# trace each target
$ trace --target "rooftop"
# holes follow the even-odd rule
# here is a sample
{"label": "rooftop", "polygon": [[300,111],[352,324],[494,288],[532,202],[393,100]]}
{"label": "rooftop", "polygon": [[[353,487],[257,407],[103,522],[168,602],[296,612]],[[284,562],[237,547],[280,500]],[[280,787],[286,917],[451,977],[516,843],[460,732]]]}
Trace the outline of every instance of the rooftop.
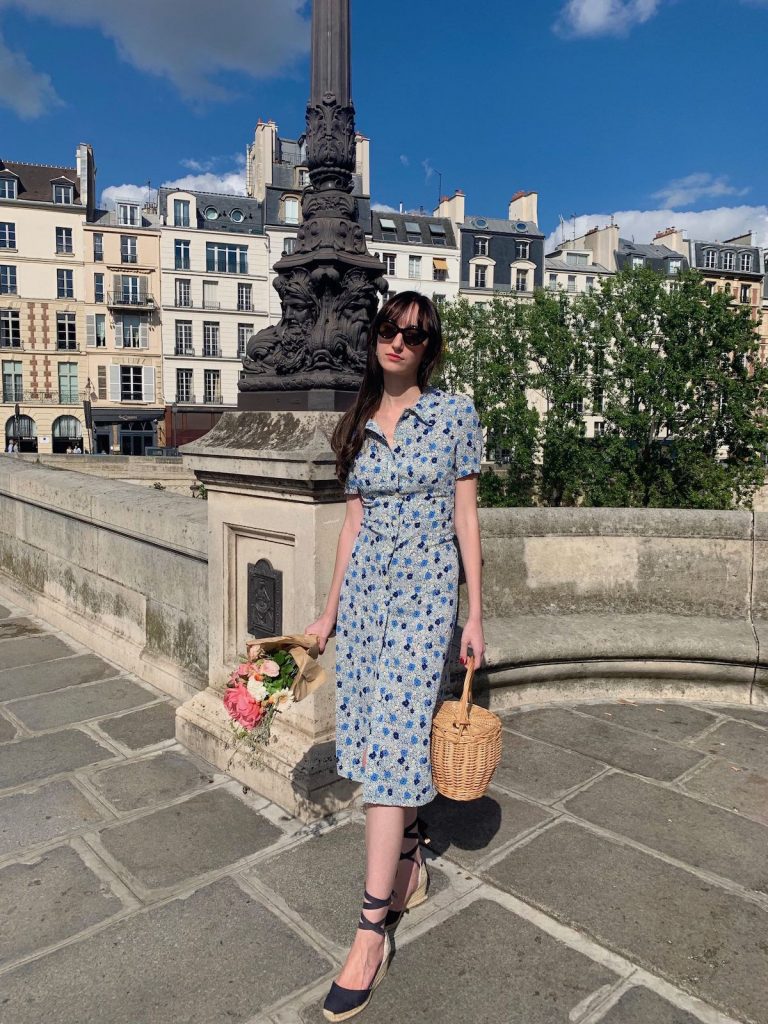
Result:
{"label": "rooftop", "polygon": [[52,204],[52,185],[60,180],[73,185],[74,205],[81,205],[79,179],[76,168],[53,165],[41,165],[10,161],[0,160],[0,175],[9,173],[18,179],[17,192],[17,200]]}

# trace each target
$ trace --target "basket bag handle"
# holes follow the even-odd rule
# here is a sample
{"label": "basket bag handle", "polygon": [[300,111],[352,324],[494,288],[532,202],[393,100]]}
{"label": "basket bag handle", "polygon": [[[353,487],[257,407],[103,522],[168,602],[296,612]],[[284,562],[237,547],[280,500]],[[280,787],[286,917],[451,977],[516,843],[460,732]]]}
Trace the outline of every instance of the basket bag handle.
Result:
{"label": "basket bag handle", "polygon": [[475,669],[475,659],[473,655],[468,655],[467,660],[467,667],[464,681],[462,694],[457,711],[458,717],[455,724],[459,726],[460,732],[469,727],[470,721],[470,707],[472,703],[472,687]]}

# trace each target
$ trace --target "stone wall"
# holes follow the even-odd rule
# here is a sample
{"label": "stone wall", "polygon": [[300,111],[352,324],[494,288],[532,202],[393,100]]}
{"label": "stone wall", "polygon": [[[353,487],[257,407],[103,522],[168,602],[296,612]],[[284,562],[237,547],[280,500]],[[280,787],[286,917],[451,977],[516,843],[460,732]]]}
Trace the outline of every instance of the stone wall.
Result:
{"label": "stone wall", "polygon": [[103,479],[117,480],[152,488],[159,483],[162,489],[187,496],[191,496],[190,485],[195,483],[194,473],[185,466],[181,457],[109,455],[99,456],[34,453],[20,453],[14,457],[28,464],[38,464],[53,469],[70,471],[97,476]]}
{"label": "stone wall", "polygon": [[60,472],[6,453],[0,456],[0,571],[16,590],[20,602],[112,661],[181,699],[189,696],[208,684],[208,551],[206,502],[78,472]]}

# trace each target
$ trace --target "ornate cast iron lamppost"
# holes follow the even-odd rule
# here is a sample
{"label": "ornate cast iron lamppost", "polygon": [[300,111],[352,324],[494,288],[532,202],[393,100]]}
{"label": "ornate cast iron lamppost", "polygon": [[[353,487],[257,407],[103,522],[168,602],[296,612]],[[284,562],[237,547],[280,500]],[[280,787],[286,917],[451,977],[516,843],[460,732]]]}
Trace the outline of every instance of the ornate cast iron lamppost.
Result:
{"label": "ornate cast iron lamppost", "polygon": [[367,329],[378,307],[379,295],[387,292],[384,266],[368,252],[356,200],[352,194],[356,155],[354,109],[351,98],[350,19],[349,0],[314,0],[312,28],[312,80],[306,135],[310,184],[303,193],[302,221],[294,254],[283,257],[275,266],[278,276],[274,283],[281,300],[282,315],[279,323],[250,337],[243,360],[245,374],[239,385],[239,408],[247,410],[336,410],[348,407],[358,387],[365,364]]}

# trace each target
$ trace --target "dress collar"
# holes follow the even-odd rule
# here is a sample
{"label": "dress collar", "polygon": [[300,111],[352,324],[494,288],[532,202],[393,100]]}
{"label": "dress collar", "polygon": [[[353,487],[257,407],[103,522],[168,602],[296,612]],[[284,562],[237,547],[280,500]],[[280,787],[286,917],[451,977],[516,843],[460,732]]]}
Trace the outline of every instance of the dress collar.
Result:
{"label": "dress collar", "polygon": [[[427,425],[434,426],[436,422],[436,415],[439,402],[440,393],[437,388],[427,387],[413,405],[407,407],[403,412],[403,417],[412,413],[422,420]],[[370,430],[380,436],[384,436],[383,432],[372,417],[366,424],[366,430]]]}

